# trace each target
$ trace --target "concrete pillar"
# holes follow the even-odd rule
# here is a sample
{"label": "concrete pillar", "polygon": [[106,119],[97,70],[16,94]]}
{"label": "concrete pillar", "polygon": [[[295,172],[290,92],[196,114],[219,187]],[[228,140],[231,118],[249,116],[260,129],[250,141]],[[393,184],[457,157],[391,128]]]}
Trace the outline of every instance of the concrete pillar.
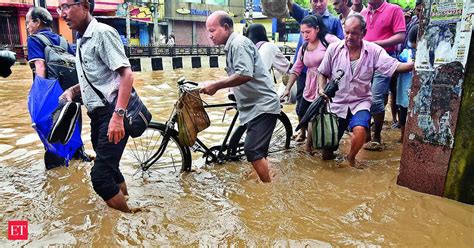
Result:
{"label": "concrete pillar", "polygon": [[[427,0],[425,4],[424,12],[421,19],[417,43],[416,68],[411,86],[409,107],[399,174],[397,184],[418,191],[430,194],[447,197],[474,205],[474,137],[473,127],[474,123],[474,71],[471,69],[474,65],[473,41],[471,39],[472,22],[467,17],[468,8],[464,9],[463,18],[454,16],[444,18],[454,11],[441,0]],[[438,7],[432,13],[431,6],[434,2]]]}

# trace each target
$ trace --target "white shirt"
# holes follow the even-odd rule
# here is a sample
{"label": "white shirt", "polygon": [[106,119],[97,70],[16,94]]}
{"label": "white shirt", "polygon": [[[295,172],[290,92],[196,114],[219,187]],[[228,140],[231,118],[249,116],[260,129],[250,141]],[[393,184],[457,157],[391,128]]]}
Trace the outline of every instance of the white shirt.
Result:
{"label": "white shirt", "polygon": [[274,44],[271,42],[265,42],[259,47],[260,42],[256,44],[259,49],[259,53],[267,69],[270,70],[273,65],[274,70],[275,70],[281,73],[285,73],[288,71],[290,64],[289,62],[278,47]]}

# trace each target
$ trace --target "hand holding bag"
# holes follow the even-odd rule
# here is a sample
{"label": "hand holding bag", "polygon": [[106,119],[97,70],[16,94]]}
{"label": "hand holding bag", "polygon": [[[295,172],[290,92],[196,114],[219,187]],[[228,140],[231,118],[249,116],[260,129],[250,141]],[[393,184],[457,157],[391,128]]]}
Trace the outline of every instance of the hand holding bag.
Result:
{"label": "hand holding bag", "polygon": [[[126,131],[131,137],[135,138],[141,136],[144,132],[148,126],[152,118],[151,114],[141,100],[138,95],[133,86],[131,93],[124,118],[124,127]],[[116,105],[117,96],[113,104],[109,103],[105,97],[88,79],[84,70],[82,60],[82,56],[80,48],[78,48],[79,56],[80,61],[84,77],[89,85],[99,97],[106,106],[111,106],[114,110]]]}

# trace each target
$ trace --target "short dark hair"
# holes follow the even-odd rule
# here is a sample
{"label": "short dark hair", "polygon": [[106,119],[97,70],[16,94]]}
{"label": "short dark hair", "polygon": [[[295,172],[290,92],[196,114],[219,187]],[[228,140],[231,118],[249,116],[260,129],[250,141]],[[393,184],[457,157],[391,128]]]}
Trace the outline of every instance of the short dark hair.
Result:
{"label": "short dark hair", "polygon": [[317,15],[309,15],[303,18],[301,22],[299,23],[302,25],[304,24],[312,28],[319,28],[318,32],[317,37],[326,48],[330,44],[326,41],[325,37],[328,33],[327,27],[324,24],[322,16],[315,14]]}
{"label": "short dark hair", "polygon": [[261,41],[266,41],[266,42],[270,41],[268,40],[266,31],[265,27],[261,24],[252,24],[248,27],[246,36],[255,44]]}
{"label": "short dark hair", "polygon": [[92,16],[95,5],[95,0],[75,0],[76,3],[84,2],[88,2],[89,4],[89,12]]}
{"label": "short dark hair", "polygon": [[52,27],[53,18],[52,16],[47,9],[40,7],[32,7],[29,9],[29,13],[33,21],[40,21],[44,25],[47,27]]}
{"label": "short dark hair", "polygon": [[230,28],[233,28],[233,22],[232,18],[229,15],[225,14],[224,16],[224,14],[220,16],[219,23],[222,28],[226,23]]}
{"label": "short dark hair", "polygon": [[408,32],[408,40],[411,44],[412,43],[416,42],[418,34],[418,29],[419,25],[417,24],[416,24],[412,26]]}
{"label": "short dark hair", "polygon": [[351,7],[353,4],[351,0],[347,0],[347,4],[345,4],[349,7]]}

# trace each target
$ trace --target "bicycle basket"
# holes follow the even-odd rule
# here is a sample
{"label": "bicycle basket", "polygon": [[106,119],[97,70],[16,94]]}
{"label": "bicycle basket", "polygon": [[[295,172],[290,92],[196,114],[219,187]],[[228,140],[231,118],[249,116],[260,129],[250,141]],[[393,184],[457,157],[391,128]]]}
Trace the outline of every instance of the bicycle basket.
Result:
{"label": "bicycle basket", "polygon": [[181,95],[176,107],[177,108],[178,136],[181,143],[186,146],[193,146],[197,138],[197,133],[205,129],[210,126],[210,121],[206,111],[205,111],[202,100],[199,93],[198,89],[193,90],[184,91]]}

